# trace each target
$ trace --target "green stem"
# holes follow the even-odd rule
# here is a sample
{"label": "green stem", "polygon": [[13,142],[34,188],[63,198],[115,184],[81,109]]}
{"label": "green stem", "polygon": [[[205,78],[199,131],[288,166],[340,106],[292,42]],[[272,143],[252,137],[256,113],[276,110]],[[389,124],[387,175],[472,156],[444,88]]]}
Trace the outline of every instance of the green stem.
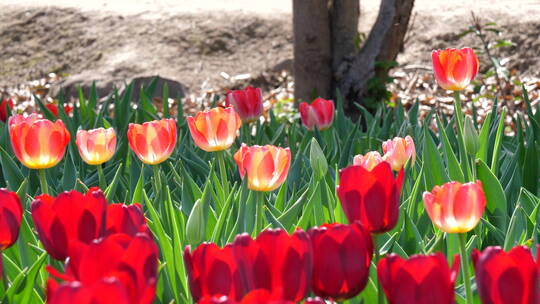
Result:
{"label": "green stem", "polygon": [[[384,296],[384,292],[381,285],[379,280],[377,280],[377,292],[378,298],[377,303],[379,304],[383,304],[385,303]],[[373,242],[375,246],[375,265],[378,266],[378,263],[381,257],[380,254],[379,248],[377,244],[377,236],[375,235],[373,235]]]}
{"label": "green stem", "polygon": [[264,226],[263,214],[264,196],[265,192],[255,191],[254,190],[256,208],[255,221],[254,230],[252,235],[255,237],[259,234]]}
{"label": "green stem", "polygon": [[466,304],[473,304],[473,298],[471,286],[470,281],[469,266],[468,257],[466,249],[466,233],[458,233],[459,240],[462,270],[465,289],[466,295]]}
{"label": "green stem", "polygon": [[457,127],[460,152],[460,158],[465,167],[465,172],[468,181],[472,181],[472,174],[471,169],[469,163],[469,158],[465,150],[465,144],[463,128],[463,119],[464,121],[463,114],[461,105],[460,92],[455,90],[454,94],[455,104],[454,102],[456,121]]}
{"label": "green stem", "polygon": [[225,163],[225,157],[226,151],[224,150],[225,151],[220,151],[216,152],[218,160],[220,173],[222,186],[223,186],[223,190],[225,195],[225,198],[227,198],[229,194],[229,184],[227,176],[226,168]]}
{"label": "green stem", "polygon": [[156,195],[156,199],[159,200],[161,196],[161,182],[159,169],[159,165],[153,165],[152,167],[154,175],[154,188]]}
{"label": "green stem", "polygon": [[39,178],[40,182],[41,190],[43,194],[49,194],[46,177],[46,174],[45,169],[39,169]]}
{"label": "green stem", "polygon": [[99,181],[99,186],[101,189],[101,190],[105,191],[106,187],[107,189],[107,184],[106,179],[104,174],[103,169],[101,164],[100,164],[98,165],[97,166],[98,175]]}

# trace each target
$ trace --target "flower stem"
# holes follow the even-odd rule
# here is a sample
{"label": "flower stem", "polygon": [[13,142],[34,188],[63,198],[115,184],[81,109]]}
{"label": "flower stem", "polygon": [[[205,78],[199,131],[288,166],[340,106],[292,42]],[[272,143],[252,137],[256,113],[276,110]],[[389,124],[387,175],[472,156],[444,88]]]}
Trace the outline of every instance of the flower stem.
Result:
{"label": "flower stem", "polygon": [[463,128],[463,119],[464,121],[463,114],[461,105],[460,92],[455,90],[454,95],[455,102],[454,103],[455,109],[454,113],[456,117],[456,121],[458,134],[459,146],[460,154],[460,158],[465,167],[465,173],[468,181],[473,181],[473,178],[469,162],[468,156],[465,150],[465,144]]}
{"label": "flower stem", "polygon": [[254,191],[254,195],[256,207],[255,221],[254,230],[252,235],[255,237],[259,234],[264,226],[263,216],[264,195],[266,193],[258,191]]}
{"label": "flower stem", "polygon": [[43,194],[49,194],[46,177],[46,174],[45,169],[39,169],[39,178],[40,182],[41,190]]}
{"label": "flower stem", "polygon": [[465,288],[466,298],[466,304],[473,304],[473,298],[471,286],[470,282],[469,265],[467,253],[466,248],[466,233],[459,233],[458,235],[459,239],[459,243],[461,259],[463,278]]}
{"label": "flower stem", "polygon": [[224,150],[225,151],[220,151],[216,152],[218,160],[220,173],[222,186],[223,186],[223,190],[225,195],[225,198],[227,198],[229,194],[229,184],[227,176],[226,168],[225,163],[225,157],[226,151]]}
{"label": "flower stem", "polygon": [[[384,293],[381,284],[379,280],[377,280],[377,292],[378,298],[377,303],[380,304],[384,304],[385,302],[384,297]],[[379,247],[377,244],[376,239],[377,241],[377,236],[375,235],[373,235],[373,240],[375,252],[375,265],[378,266],[378,263],[381,257],[380,254]]]}
{"label": "flower stem", "polygon": [[106,187],[107,189],[107,184],[103,170],[102,165],[100,164],[98,165],[97,166],[98,175],[99,181],[99,186],[101,190],[105,191]]}
{"label": "flower stem", "polygon": [[161,182],[160,178],[159,165],[153,165],[152,167],[154,175],[154,188],[156,199],[158,199],[159,200],[161,196]]}

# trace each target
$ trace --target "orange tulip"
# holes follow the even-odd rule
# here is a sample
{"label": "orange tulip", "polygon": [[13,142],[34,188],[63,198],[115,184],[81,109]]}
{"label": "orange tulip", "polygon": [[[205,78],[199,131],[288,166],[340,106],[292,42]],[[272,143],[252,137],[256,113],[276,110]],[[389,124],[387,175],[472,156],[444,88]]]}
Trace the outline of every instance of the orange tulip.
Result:
{"label": "orange tulip", "polygon": [[63,156],[70,139],[70,135],[61,120],[51,121],[43,118],[37,114],[32,114],[26,117],[19,114],[11,117],[8,122],[9,128],[9,133],[14,153],[21,163],[27,167],[33,169],[44,169],[52,167],[59,163]]}
{"label": "orange tulip", "polygon": [[411,165],[415,163],[416,153],[415,146],[413,140],[410,136],[406,136],[405,138],[397,137],[387,141],[383,142],[382,147],[384,154],[383,159],[391,164],[393,171],[400,171],[407,162],[407,161],[411,160]]}
{"label": "orange tulip", "polygon": [[174,150],[177,139],[176,124],[173,119],[162,119],[139,124],[129,123],[127,135],[130,147],[142,162],[146,164],[155,165],[160,163],[168,159]]}
{"label": "orange tulip", "polygon": [[440,86],[446,90],[459,91],[465,89],[474,78],[478,72],[479,66],[479,62],[477,57],[471,48],[464,48],[460,50],[456,49],[436,50],[432,51],[432,61],[435,77]]}
{"label": "orange tulip", "polygon": [[366,170],[370,171],[379,164],[384,161],[379,152],[375,151],[371,151],[363,155],[359,154],[353,157],[353,164],[356,165],[364,167]]}
{"label": "orange tulip", "polygon": [[218,107],[205,111],[198,112],[194,117],[188,117],[187,120],[189,129],[192,137],[196,145],[203,150],[209,152],[219,151],[228,149],[233,144],[237,134],[237,132],[241,125],[241,119],[232,107],[224,108]]}
{"label": "orange tulip", "polygon": [[113,128],[104,129],[104,127],[87,131],[85,130],[78,130],[76,137],[76,142],[81,157],[88,165],[99,165],[104,163],[111,159],[115,152],[116,146],[116,134]]}
{"label": "orange tulip", "polygon": [[272,191],[278,188],[286,179],[290,165],[291,159],[291,153],[289,148],[282,148],[270,145],[262,146],[249,146],[242,144],[241,148],[235,153],[234,158],[239,168],[240,175],[243,179],[247,173],[248,183],[248,188],[257,191]]}
{"label": "orange tulip", "polygon": [[435,225],[443,231],[449,233],[464,233],[473,229],[479,222],[485,208],[486,200],[482,185],[480,181],[463,184],[453,181],[440,186],[435,186],[431,192],[424,192],[423,196],[424,204],[429,216]]}

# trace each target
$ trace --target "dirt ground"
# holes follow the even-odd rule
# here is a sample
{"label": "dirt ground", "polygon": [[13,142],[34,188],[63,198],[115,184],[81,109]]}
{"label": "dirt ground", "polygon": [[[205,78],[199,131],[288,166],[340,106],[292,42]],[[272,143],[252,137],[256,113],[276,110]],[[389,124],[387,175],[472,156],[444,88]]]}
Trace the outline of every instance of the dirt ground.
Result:
{"label": "dirt ground", "polygon": [[[231,79],[254,76],[263,72],[289,67],[292,56],[292,28],[291,15],[292,5],[290,0],[255,1],[241,0],[134,0],[130,1],[14,0],[0,0],[0,87],[12,86],[25,81],[39,78],[52,72],[86,81],[92,80],[121,82],[137,76],[161,75],[184,84],[191,92],[232,85]],[[518,68],[521,74],[540,76],[540,1],[536,0],[451,0],[416,0],[414,12],[415,16],[404,52],[397,60],[403,66],[430,67],[430,51],[435,48],[456,47],[479,44],[472,38],[459,39],[458,34],[470,25],[470,12],[473,11],[484,20],[495,22],[503,28],[502,38],[513,40],[515,46],[500,49],[499,57],[508,59],[508,68]],[[367,32],[375,17],[379,1],[362,1],[361,32]]]}

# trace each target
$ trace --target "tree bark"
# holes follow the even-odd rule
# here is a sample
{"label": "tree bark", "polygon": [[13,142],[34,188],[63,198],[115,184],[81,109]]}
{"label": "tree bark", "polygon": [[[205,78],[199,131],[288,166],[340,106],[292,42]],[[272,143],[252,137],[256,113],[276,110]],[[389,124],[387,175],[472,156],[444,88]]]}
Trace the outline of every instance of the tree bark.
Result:
{"label": "tree bark", "polygon": [[337,70],[344,58],[354,55],[357,50],[355,44],[355,40],[358,34],[358,29],[360,13],[360,1],[352,0],[333,0],[330,8],[332,44],[332,66],[333,70]]}
{"label": "tree bark", "polygon": [[298,101],[310,101],[317,96],[328,98],[332,96],[332,69],[331,63],[332,59],[330,25],[327,0],[293,0],[293,20],[294,42],[294,64],[295,86],[295,99]]}
{"label": "tree bark", "polygon": [[342,93],[347,101],[345,110],[349,112],[357,112],[352,103],[361,101],[368,88],[368,81],[378,73],[387,73],[387,71],[376,69],[375,62],[394,61],[403,47],[403,42],[408,26],[410,17],[415,0],[382,0],[378,16],[369,36],[361,50],[352,61],[343,61],[336,71],[336,85]]}

